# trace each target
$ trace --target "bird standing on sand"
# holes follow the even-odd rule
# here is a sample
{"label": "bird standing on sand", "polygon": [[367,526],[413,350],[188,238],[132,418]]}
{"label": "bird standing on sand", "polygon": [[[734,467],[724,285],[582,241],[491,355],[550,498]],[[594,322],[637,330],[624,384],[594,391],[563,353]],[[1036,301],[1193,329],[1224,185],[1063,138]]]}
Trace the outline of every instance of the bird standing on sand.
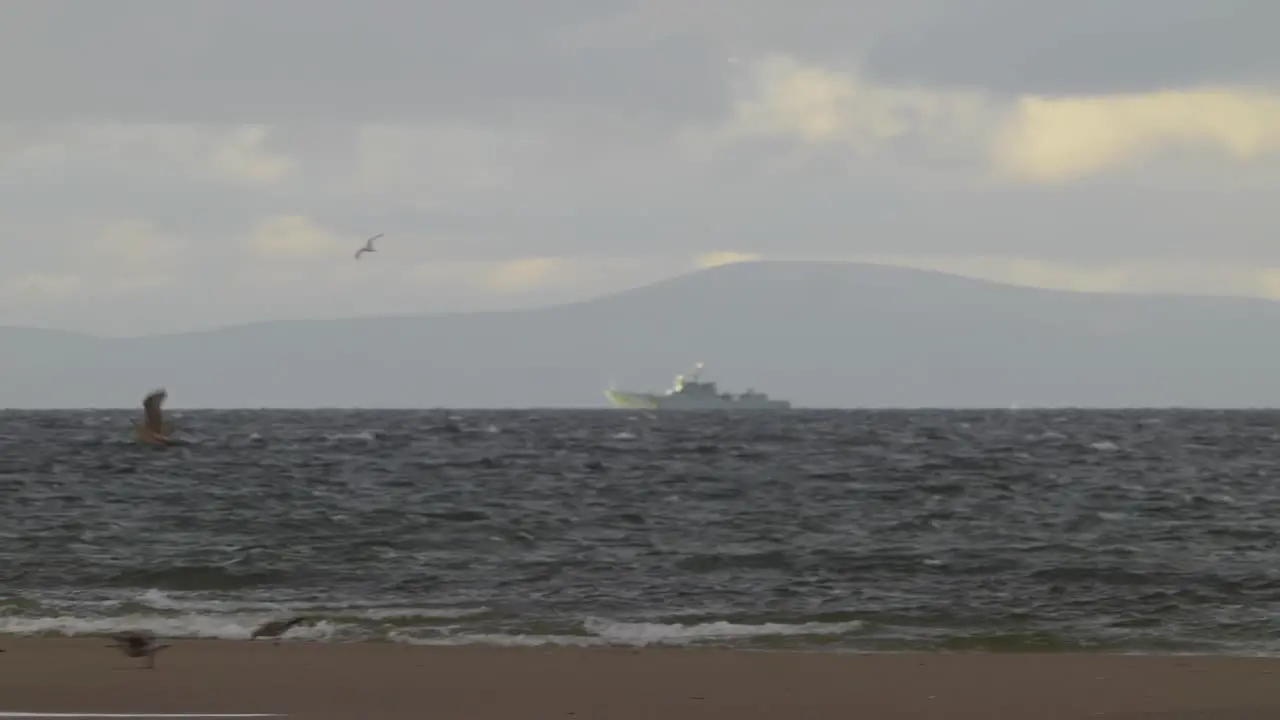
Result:
{"label": "bird standing on sand", "polygon": [[378,234],[367,239],[365,245],[356,251],[354,258],[359,260],[362,254],[366,252],[376,252],[373,242],[383,236],[383,232]]}
{"label": "bird standing on sand", "polygon": [[166,644],[158,644],[152,635],[139,631],[126,631],[113,636],[114,644],[108,647],[115,647],[119,649],[127,656],[133,658],[147,658],[145,668],[150,669],[154,668],[156,654],[163,649],[170,646]]}
{"label": "bird standing on sand", "polygon": [[279,637],[290,629],[301,623],[306,622],[308,618],[300,616],[289,619],[272,621],[265,623],[257,628],[252,634],[250,639],[253,640],[262,637],[268,637],[275,638],[274,644],[279,644]]}

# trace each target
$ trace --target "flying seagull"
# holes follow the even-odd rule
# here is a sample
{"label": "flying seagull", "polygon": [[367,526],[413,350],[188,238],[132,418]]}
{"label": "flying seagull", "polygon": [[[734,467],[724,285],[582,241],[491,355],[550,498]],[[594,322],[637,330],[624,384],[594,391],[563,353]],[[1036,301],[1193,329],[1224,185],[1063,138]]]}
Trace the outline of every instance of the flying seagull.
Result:
{"label": "flying seagull", "polygon": [[364,252],[376,252],[374,245],[374,241],[383,236],[383,232],[378,234],[367,239],[366,244],[357,251],[354,256],[357,261]]}
{"label": "flying seagull", "polygon": [[113,636],[113,646],[119,649],[127,656],[133,658],[146,658],[147,662],[144,667],[148,669],[154,668],[156,654],[163,649],[170,646],[166,644],[157,644],[155,637],[149,633],[141,631],[126,631]]}

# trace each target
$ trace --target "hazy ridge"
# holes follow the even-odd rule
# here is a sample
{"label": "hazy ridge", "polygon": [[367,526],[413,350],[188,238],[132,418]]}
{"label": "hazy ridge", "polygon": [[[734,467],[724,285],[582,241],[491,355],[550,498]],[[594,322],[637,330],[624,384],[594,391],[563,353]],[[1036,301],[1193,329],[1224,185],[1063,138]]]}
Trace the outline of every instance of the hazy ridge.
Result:
{"label": "hazy ridge", "polygon": [[758,262],[717,267],[585,302],[533,310],[397,317],[269,322],[187,333],[116,339],[26,328],[0,328],[0,406],[13,408],[132,407],[151,386],[168,386],[172,407],[590,407],[603,405],[602,389],[611,382],[633,389],[659,389],[697,360],[708,363],[708,378],[735,392],[751,387],[808,407],[1132,406],[1249,407],[1280,405],[1280,304],[1257,299],[1162,295],[1091,294],[1030,289],[920,270],[852,263]]}

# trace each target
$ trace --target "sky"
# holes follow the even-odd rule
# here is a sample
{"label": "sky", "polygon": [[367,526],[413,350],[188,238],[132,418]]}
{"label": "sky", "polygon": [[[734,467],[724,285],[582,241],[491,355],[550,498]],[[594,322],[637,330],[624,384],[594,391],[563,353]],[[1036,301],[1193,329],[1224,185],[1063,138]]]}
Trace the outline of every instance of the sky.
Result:
{"label": "sky", "polygon": [[[710,265],[754,258],[865,260],[930,268],[1034,286],[1090,290],[1167,291],[1280,297],[1280,45],[1280,3],[1257,0],[1075,0],[538,0],[389,0],[153,1],[13,0],[0,5],[0,193],[0,322],[125,336],[270,319],[416,313],[534,306],[608,293]],[[381,232],[377,254],[352,259],[365,237]]]}

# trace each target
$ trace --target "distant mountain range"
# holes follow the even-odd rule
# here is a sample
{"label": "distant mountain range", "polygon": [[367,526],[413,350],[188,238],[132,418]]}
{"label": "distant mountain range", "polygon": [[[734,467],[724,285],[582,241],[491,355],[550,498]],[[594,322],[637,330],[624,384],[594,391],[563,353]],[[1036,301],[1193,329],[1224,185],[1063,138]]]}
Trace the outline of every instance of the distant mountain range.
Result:
{"label": "distant mountain range", "polygon": [[1280,304],[1256,299],[1166,295],[1093,294],[1023,288],[921,270],[864,264],[767,261],[720,266],[597,299],[542,309],[403,317],[267,322],[206,331],[117,339],[46,330],[0,327],[0,408],[135,407],[152,387],[167,386],[170,407],[457,407],[604,407],[604,387],[659,391],[698,360],[708,363],[703,377],[737,393],[750,387],[805,407],[1280,406]]}

